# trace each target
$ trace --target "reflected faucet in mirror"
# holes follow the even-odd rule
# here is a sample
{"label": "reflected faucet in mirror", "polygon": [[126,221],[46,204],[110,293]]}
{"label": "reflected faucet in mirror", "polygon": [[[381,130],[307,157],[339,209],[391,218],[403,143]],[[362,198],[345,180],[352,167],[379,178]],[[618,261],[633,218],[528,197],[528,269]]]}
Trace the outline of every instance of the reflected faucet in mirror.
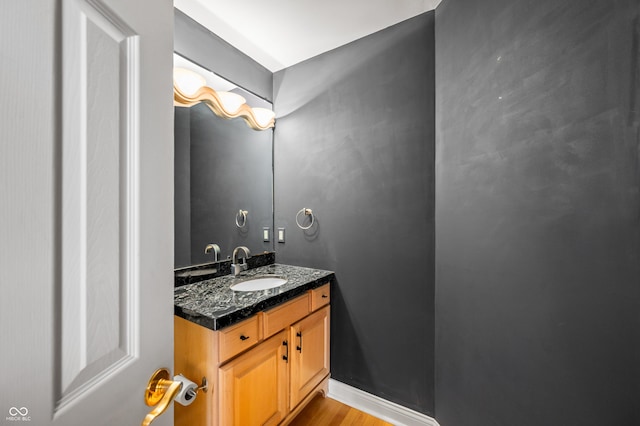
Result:
{"label": "reflected faucet in mirror", "polygon": [[[247,259],[251,256],[250,251],[247,247],[243,246],[239,246],[234,249],[232,257],[232,261],[231,270],[234,275],[238,275],[242,271],[244,271],[248,269]],[[240,251],[244,251],[244,256],[242,259],[242,263],[238,263],[239,261],[238,257]]]}
{"label": "reflected faucet in mirror", "polygon": [[212,261],[217,262],[220,260],[220,251],[221,253],[220,247],[216,244],[208,244],[205,248],[204,253],[207,254],[213,252],[214,260]]}

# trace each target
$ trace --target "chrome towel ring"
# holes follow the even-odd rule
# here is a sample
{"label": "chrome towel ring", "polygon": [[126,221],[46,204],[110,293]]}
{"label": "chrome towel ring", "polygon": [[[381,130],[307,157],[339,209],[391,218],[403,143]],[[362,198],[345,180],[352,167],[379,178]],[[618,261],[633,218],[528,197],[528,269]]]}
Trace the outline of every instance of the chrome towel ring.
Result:
{"label": "chrome towel ring", "polygon": [[[296,215],[296,223],[299,228],[303,230],[306,230],[312,227],[314,223],[314,216],[311,209],[307,208],[302,208]],[[310,216],[310,224],[306,227],[302,225],[299,221],[299,216],[303,213],[305,217],[306,216]]]}
{"label": "chrome towel ring", "polygon": [[238,228],[241,228],[245,227],[247,220],[247,216],[248,212],[249,211],[240,209],[236,215],[235,220],[235,222]]}

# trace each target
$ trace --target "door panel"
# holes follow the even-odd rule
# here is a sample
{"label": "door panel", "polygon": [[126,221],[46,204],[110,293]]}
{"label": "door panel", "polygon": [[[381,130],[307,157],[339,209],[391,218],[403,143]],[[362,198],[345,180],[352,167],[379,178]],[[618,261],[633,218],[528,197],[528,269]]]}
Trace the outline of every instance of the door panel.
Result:
{"label": "door panel", "polygon": [[[4,200],[13,200],[9,207],[0,207],[3,241],[0,267],[5,273],[5,284],[12,289],[0,306],[2,335],[11,338],[14,346],[0,356],[1,374],[11,382],[11,392],[0,392],[0,421],[13,413],[32,424],[139,424],[150,409],[142,401],[148,377],[158,368],[173,366],[173,259],[172,56],[173,2],[165,0],[41,0],[33,2],[1,2],[0,10],[3,62],[0,91],[13,101],[0,110],[1,136],[6,143],[0,144],[1,187]],[[153,424],[173,424],[171,411]]]}
{"label": "door panel", "polygon": [[295,408],[329,373],[330,364],[329,355],[330,324],[329,307],[327,306],[292,326],[290,335],[291,347],[291,377],[290,408]]}
{"label": "door panel", "polygon": [[254,426],[265,425],[277,425],[287,414],[287,400],[286,396],[288,380],[288,363],[283,359],[284,351],[282,342],[286,339],[287,333],[283,331],[221,367],[219,371],[220,394],[220,425]]}
{"label": "door panel", "polygon": [[118,369],[128,366],[136,357],[137,338],[130,301],[138,284],[133,273],[137,241],[136,204],[130,201],[137,188],[138,165],[131,161],[139,147],[139,138],[130,129],[136,125],[135,106],[139,100],[137,94],[138,54],[136,34],[114,13],[108,10],[98,10],[92,5],[71,1],[63,4],[65,25],[63,44],[67,53],[63,58],[63,98],[62,180],[61,184],[62,206],[62,260],[61,303],[56,306],[62,319],[56,338],[60,340],[61,381],[59,391],[58,408],[62,408]]}

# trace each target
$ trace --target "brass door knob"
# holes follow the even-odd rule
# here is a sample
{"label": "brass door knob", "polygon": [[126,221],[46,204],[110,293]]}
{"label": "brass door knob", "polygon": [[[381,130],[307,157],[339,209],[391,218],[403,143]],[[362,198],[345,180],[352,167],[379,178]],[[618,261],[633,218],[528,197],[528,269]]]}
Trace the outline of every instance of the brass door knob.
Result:
{"label": "brass door knob", "polygon": [[142,423],[142,426],[149,426],[153,420],[165,412],[171,402],[176,396],[180,390],[182,383],[171,379],[170,371],[166,368],[160,368],[151,377],[148,383],[145,393],[145,403],[149,406],[155,407],[150,413],[148,413]]}

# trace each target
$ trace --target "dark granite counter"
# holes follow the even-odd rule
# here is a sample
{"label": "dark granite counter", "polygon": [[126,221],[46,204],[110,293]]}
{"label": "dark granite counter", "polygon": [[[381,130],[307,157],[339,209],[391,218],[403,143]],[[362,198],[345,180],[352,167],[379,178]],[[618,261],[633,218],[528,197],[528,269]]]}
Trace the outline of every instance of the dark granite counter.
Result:
{"label": "dark granite counter", "polygon": [[[238,322],[268,308],[275,306],[302,294],[306,291],[320,286],[335,279],[335,274],[329,271],[279,264],[271,264],[242,272],[237,276],[227,275],[177,287],[174,291],[174,314],[214,331]],[[231,285],[260,275],[274,275],[288,279],[287,283],[275,289],[246,292],[237,292],[230,289]]]}

